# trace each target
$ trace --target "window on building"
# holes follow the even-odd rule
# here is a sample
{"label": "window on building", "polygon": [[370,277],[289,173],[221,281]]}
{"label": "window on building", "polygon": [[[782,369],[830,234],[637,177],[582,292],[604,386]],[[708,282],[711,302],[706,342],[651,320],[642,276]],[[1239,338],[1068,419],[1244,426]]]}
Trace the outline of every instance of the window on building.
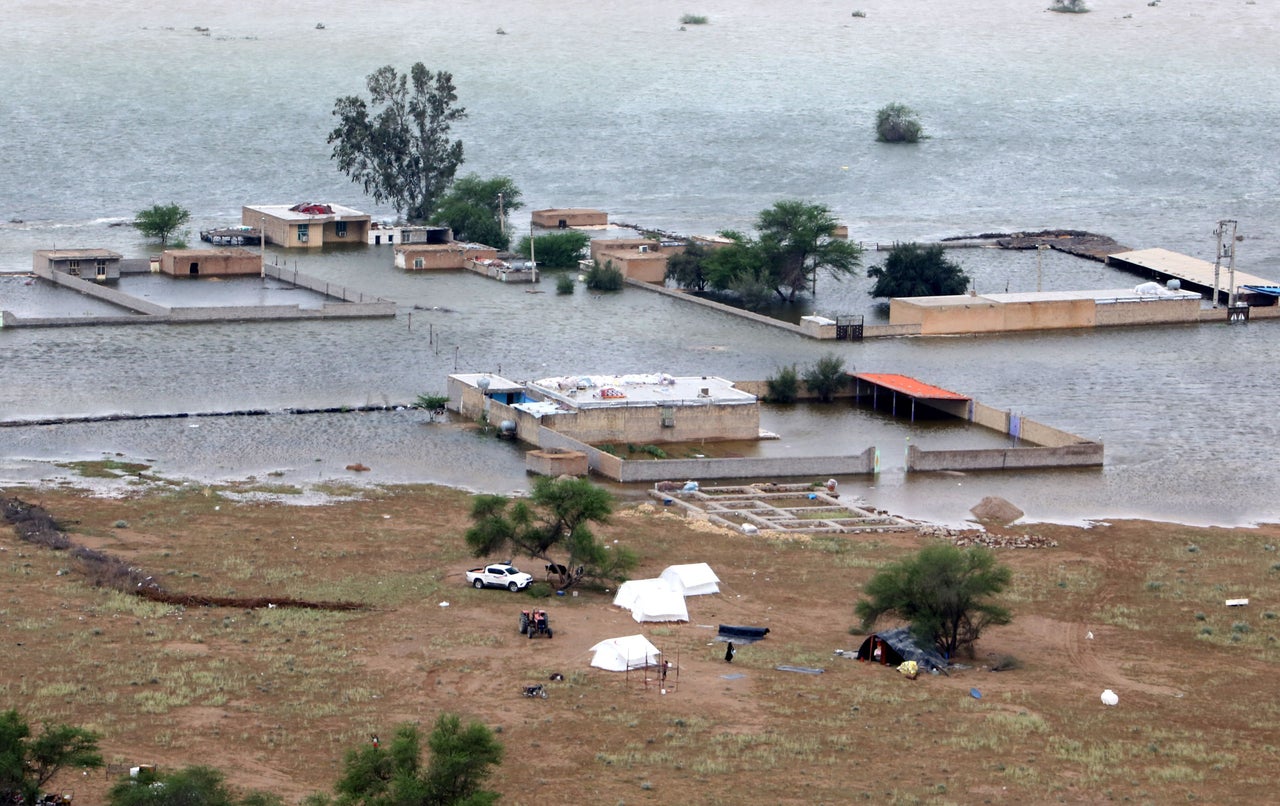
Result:
{"label": "window on building", "polygon": [[421,269],[425,267],[425,263],[424,258],[420,257],[416,257],[413,262],[414,268],[417,269]]}
{"label": "window on building", "polygon": [[335,233],[338,238],[346,237],[347,233],[347,222],[343,221],[335,222]]}
{"label": "window on building", "polygon": [[80,276],[80,261],[76,259],[68,260],[67,266],[68,272],[71,276]]}
{"label": "window on building", "polygon": [[297,227],[297,241],[300,243],[306,243],[309,239],[309,224],[299,224]]}
{"label": "window on building", "polygon": [[107,273],[106,260],[97,260],[95,266],[97,277],[105,277]]}

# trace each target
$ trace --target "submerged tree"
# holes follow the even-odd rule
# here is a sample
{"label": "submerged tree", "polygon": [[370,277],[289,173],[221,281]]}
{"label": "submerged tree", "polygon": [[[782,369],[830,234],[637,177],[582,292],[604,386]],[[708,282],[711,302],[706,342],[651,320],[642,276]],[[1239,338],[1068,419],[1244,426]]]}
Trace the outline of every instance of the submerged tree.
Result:
{"label": "submerged tree", "polygon": [[874,297],[883,298],[955,295],[964,293],[971,280],[959,265],[948,260],[941,245],[922,245],[915,243],[897,245],[890,251],[882,266],[871,267],[868,271],[868,276],[877,280],[869,294]]}
{"label": "submerged tree", "polygon": [[891,103],[878,110],[875,127],[878,141],[888,143],[915,143],[924,137],[921,123],[917,112],[909,107],[899,103]]}
{"label": "submerged tree", "polygon": [[844,360],[833,353],[828,353],[803,372],[803,380],[807,389],[818,397],[821,402],[831,402],[835,395],[848,385],[849,377],[845,369]]}
{"label": "submerged tree", "polygon": [[839,223],[826,205],[783,199],[758,215],[759,245],[769,272],[770,281],[778,296],[788,302],[794,302],[798,293],[815,288],[817,272],[825,268],[836,278],[850,274],[860,266],[861,247],[844,239],[835,237]]}
{"label": "submerged tree", "polygon": [[505,252],[510,246],[510,234],[506,220],[507,212],[523,208],[522,193],[510,177],[500,176],[484,179],[473,173],[457,180],[442,198],[431,219],[434,224],[450,226],[456,240],[481,243]]}
{"label": "submerged tree", "polygon": [[161,245],[166,245],[171,235],[190,220],[191,212],[175,203],[164,205],[158,204],[136,213],[133,226],[141,232],[144,236],[159,239]]}
{"label": "submerged tree", "polygon": [[705,291],[709,281],[705,273],[705,265],[708,255],[708,250],[698,243],[692,242],[687,244],[682,252],[670,255],[668,259],[665,277],[673,281],[677,286],[699,292]]}
{"label": "submerged tree", "polygon": [[388,64],[367,76],[368,99],[355,95],[342,97],[336,100],[332,114],[340,120],[326,140],[334,146],[332,156],[339,168],[379,203],[389,203],[412,224],[428,221],[463,161],[463,142],[449,139],[451,124],[467,116],[464,108],[456,105],[457,97],[450,72],[433,73],[418,61],[405,76]]}
{"label": "submerged tree", "polygon": [[[480,557],[514,549],[530,557],[543,560],[553,566],[559,565],[561,588],[570,587],[582,577],[616,580],[623,579],[636,562],[635,554],[624,548],[601,545],[589,528],[590,522],[605,523],[612,512],[613,500],[609,492],[584,479],[537,477],[529,499],[513,501],[502,495],[486,494],[474,496],[471,516],[474,525],[466,531],[465,540],[475,556]],[[549,553],[554,549],[566,552],[567,563],[555,564]]]}
{"label": "submerged tree", "polygon": [[910,623],[912,633],[921,640],[932,643],[949,659],[962,647],[972,654],[972,645],[987,626],[1010,623],[1012,617],[1008,610],[992,602],[990,598],[1002,592],[1012,580],[1008,566],[998,565],[991,550],[976,546],[962,550],[954,545],[938,543],[926,547],[917,554],[885,567],[874,576],[864,588],[865,599],[857,603],[855,610],[864,630],[870,629],[882,616],[893,615]]}

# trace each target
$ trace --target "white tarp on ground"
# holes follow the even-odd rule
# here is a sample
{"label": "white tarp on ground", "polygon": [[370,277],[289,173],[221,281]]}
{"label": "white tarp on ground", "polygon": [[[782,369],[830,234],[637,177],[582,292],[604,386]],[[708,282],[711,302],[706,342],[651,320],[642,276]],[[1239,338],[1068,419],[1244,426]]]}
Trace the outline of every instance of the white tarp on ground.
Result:
{"label": "white tarp on ground", "polygon": [[683,595],[662,578],[626,581],[619,589],[613,602],[615,606],[630,610],[634,619],[638,622],[655,622],[688,621],[688,614]]}
{"label": "white tarp on ground", "polygon": [[669,566],[662,572],[661,578],[667,581],[671,587],[686,596],[716,594],[720,592],[718,587],[719,579],[707,563],[695,563]]}
{"label": "white tarp on ground", "polygon": [[591,648],[593,655],[591,666],[611,671],[623,671],[657,665],[660,654],[659,650],[642,635],[635,635],[608,639],[600,642]]}

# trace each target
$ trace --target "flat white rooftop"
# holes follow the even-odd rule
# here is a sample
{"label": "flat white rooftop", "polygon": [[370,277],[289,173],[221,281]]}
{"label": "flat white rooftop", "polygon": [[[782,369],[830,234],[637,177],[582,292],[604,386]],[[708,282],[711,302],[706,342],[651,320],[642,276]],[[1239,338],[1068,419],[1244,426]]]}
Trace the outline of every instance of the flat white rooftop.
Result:
{"label": "flat white rooftop", "polygon": [[925,307],[951,307],[968,304],[1018,304],[1040,302],[1052,302],[1092,300],[1098,303],[1142,301],[1163,301],[1193,299],[1200,299],[1202,294],[1183,290],[1173,291],[1162,287],[1158,292],[1142,293],[1133,288],[1113,289],[997,293],[981,295],[959,295],[899,298],[900,302]]}
{"label": "flat white rooftop", "polygon": [[331,213],[310,213],[292,210],[295,205],[246,205],[246,209],[265,214],[281,220],[310,221],[321,219],[341,220],[347,218],[357,218],[366,219],[370,218],[369,214],[342,205],[326,203]]}
{"label": "flat white rooftop", "polygon": [[605,375],[578,375],[548,378],[530,382],[529,389],[539,392],[568,406],[580,409],[616,406],[661,405],[745,405],[757,403],[757,398],[753,395],[735,388],[729,380],[712,376],[675,377],[664,373],[653,374]]}

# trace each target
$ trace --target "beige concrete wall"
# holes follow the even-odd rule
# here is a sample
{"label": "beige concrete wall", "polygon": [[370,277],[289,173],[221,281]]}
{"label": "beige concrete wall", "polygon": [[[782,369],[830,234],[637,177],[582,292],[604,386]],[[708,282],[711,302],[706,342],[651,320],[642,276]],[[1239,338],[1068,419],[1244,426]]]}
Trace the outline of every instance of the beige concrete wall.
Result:
{"label": "beige concrete wall", "polygon": [[1170,300],[1135,302],[1120,302],[1097,305],[1096,322],[1097,326],[1118,326],[1163,323],[1192,322],[1198,321],[1200,312],[1200,299],[1187,299],[1185,300]]}
{"label": "beige concrete wall", "polygon": [[602,266],[610,263],[628,279],[646,283],[664,283],[668,259],[668,255],[660,252],[641,253],[634,250],[610,251],[600,251],[598,260]]}
{"label": "beige concrete wall", "polygon": [[[466,268],[467,260],[491,260],[497,258],[497,250],[489,247],[473,248],[455,245],[419,245],[397,246],[395,250],[395,266],[409,271],[424,270],[449,270]],[[422,266],[416,265],[420,258]]]}
{"label": "beige concrete wall", "polygon": [[617,442],[648,444],[705,440],[756,440],[759,435],[759,406],[754,404],[724,405],[710,403],[703,405],[670,407],[673,427],[663,426],[662,407],[654,405],[634,406],[615,406],[580,410],[574,414],[544,415],[542,425],[581,441],[594,444]]}
{"label": "beige concrete wall", "polygon": [[558,228],[562,220],[567,227],[590,226],[607,226],[608,222],[607,215],[604,211],[578,208],[558,208],[534,211],[531,215],[531,221],[534,226],[553,229]]}
{"label": "beige concrete wall", "polygon": [[1059,467],[1102,466],[1103,462],[1103,445],[1099,443],[1079,443],[1060,447],[1016,447],[992,449],[923,451],[913,444],[908,450],[906,471],[911,472],[1001,470]]}
{"label": "beige concrete wall", "polygon": [[324,222],[322,229],[322,243],[348,243],[367,244],[371,223],[369,219],[345,219],[342,223],[346,223],[346,235],[339,237],[338,232],[338,221]]}
{"label": "beige concrete wall", "polygon": [[1027,303],[1007,303],[1001,306],[1004,315],[1001,330],[1009,331],[1042,330],[1093,327],[1095,323],[1096,302],[1090,299]]}
{"label": "beige concrete wall", "polygon": [[[261,254],[242,249],[226,250],[165,250],[160,257],[160,272],[174,277],[208,276],[258,276],[262,269],[262,259]],[[197,265],[197,272],[193,275],[190,268],[193,263]]]}
{"label": "beige concrete wall", "polygon": [[586,452],[575,450],[551,449],[545,450],[539,449],[526,452],[525,461],[526,471],[545,476],[558,476],[562,475],[585,476],[590,472]]}

